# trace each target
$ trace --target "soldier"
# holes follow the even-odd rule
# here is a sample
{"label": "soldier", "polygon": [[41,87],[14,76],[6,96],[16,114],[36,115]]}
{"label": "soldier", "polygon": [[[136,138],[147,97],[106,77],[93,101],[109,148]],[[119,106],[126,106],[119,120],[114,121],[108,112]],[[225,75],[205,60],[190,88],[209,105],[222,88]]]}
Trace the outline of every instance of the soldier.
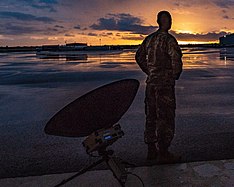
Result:
{"label": "soldier", "polygon": [[175,94],[175,80],[178,80],[182,70],[182,52],[176,40],[172,35],[168,33],[172,24],[172,19],[170,13],[166,11],[160,11],[157,16],[157,22],[159,25],[159,29],[146,37],[138,49],[135,58],[139,66],[147,75],[145,95],[145,109],[146,119],[144,135],[144,140],[148,147],[148,152],[147,159],[150,160],[155,159],[159,163],[173,163],[179,161],[180,157],[169,152],[168,149],[174,136],[175,128],[175,111],[176,107]]}

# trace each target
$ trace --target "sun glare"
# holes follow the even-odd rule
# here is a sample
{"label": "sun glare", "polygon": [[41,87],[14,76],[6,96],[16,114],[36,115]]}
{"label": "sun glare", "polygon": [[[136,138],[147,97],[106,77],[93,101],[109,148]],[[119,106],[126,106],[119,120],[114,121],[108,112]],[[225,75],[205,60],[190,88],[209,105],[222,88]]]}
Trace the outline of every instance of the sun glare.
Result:
{"label": "sun glare", "polygon": [[196,34],[196,33],[190,30],[177,30],[176,33],[190,34]]}

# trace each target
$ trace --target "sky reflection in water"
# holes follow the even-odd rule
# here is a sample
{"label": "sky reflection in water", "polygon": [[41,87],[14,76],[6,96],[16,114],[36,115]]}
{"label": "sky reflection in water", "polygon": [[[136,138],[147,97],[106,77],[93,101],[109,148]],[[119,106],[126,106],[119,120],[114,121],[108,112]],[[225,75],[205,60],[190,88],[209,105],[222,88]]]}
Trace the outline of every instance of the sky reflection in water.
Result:
{"label": "sky reflection in water", "polygon": [[[54,76],[54,82],[57,77],[59,82],[61,81],[66,73],[66,78],[70,73],[71,78],[78,79],[83,77],[73,77],[74,74],[85,73],[100,73],[97,75],[102,76],[109,71],[117,74],[126,72],[129,76],[128,72],[137,73],[135,72],[142,73],[135,61],[135,51],[115,51],[110,53],[102,54],[95,53],[89,54],[63,54],[41,55],[37,55],[34,53],[2,53],[0,63],[0,72],[1,84],[9,84],[6,82],[13,84],[17,82],[12,80],[19,80],[23,77],[33,78],[34,82],[37,83],[36,78],[40,79],[42,75],[49,76]],[[232,68],[234,63],[234,48],[213,49],[195,48],[183,48],[183,57],[184,69],[193,69],[216,68]],[[67,79],[67,81],[71,81],[71,79]],[[20,83],[22,83],[23,79]]]}

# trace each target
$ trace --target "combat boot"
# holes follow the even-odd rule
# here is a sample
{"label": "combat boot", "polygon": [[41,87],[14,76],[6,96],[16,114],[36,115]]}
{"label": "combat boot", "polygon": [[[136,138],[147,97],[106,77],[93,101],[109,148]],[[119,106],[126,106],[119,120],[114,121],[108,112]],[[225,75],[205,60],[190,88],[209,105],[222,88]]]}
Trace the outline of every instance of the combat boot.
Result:
{"label": "combat boot", "polygon": [[157,164],[170,164],[177,163],[181,161],[181,155],[177,155],[172,153],[167,150],[165,151],[159,151],[158,153],[157,160]]}
{"label": "combat boot", "polygon": [[158,152],[157,148],[156,147],[155,143],[149,143],[148,146],[147,160],[153,160],[157,158]]}

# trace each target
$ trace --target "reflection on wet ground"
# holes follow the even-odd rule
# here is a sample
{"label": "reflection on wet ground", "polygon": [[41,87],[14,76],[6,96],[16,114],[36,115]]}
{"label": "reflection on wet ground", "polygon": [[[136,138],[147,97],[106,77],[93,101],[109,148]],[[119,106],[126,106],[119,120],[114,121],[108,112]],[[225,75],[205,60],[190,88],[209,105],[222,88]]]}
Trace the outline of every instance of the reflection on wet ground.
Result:
{"label": "reflection on wet ground", "polygon": [[[124,78],[135,78],[142,82],[133,104],[120,121],[126,135],[113,146],[119,156],[125,160],[138,165],[144,165],[146,147],[143,141],[144,123],[144,102],[145,76],[134,61],[135,51],[124,51],[117,54],[87,54],[87,56],[73,56],[68,58],[64,55],[54,58],[41,58],[34,53],[13,53],[1,54],[0,63],[0,152],[2,156],[0,160],[0,177],[31,175],[39,175],[47,173],[66,172],[76,171],[82,168],[87,158],[80,139],[71,139],[44,135],[44,129],[46,123],[57,111],[78,97],[99,86]],[[176,135],[171,148],[173,152],[181,154],[184,161],[191,161],[233,158],[234,147],[230,143],[234,138],[234,87],[233,49],[217,49],[183,48],[183,54],[184,71],[176,85],[177,101]]]}
{"label": "reflection on wet ground", "polygon": [[234,61],[234,48],[224,48],[220,49],[220,59],[225,61],[226,64],[228,59],[229,60]]}
{"label": "reflection on wet ground", "polygon": [[[39,55],[32,53],[2,53],[0,61],[0,83],[5,84],[17,82],[22,79],[21,84],[23,80],[30,83],[40,82],[39,80],[43,77],[44,79],[48,78],[48,81],[50,81],[49,77],[57,77],[59,81],[64,78],[68,81],[72,81],[66,77],[73,77],[75,72],[77,75],[77,79],[80,79],[78,73],[87,73],[87,75],[93,73],[110,71],[119,74],[122,72],[131,72],[133,74],[140,71],[138,66],[135,61],[135,51],[133,50],[120,51],[122,52],[112,53],[114,52],[99,54],[101,53],[80,54],[70,53]],[[183,54],[184,69],[196,69],[219,68],[232,68],[234,63],[234,48],[211,49],[201,48],[182,48]],[[26,81],[26,79],[33,79],[34,81],[30,80]]]}
{"label": "reflection on wet ground", "polygon": [[234,63],[232,62],[234,58],[234,48],[222,48],[218,49],[200,48],[183,48],[183,59],[184,67],[185,69],[209,68],[221,68],[229,66],[233,66]]}
{"label": "reflection on wet ground", "polygon": [[87,54],[66,54],[62,55],[58,54],[48,54],[46,55],[38,55],[36,56],[40,59],[65,59],[67,61],[74,61],[87,60],[88,56]]}
{"label": "reflection on wet ground", "polygon": [[[96,65],[97,66],[101,64],[106,64],[106,63],[115,65],[120,63],[122,66],[127,65],[133,65],[135,62],[135,51],[123,51],[116,53],[109,53],[97,54],[93,53],[89,54],[75,54],[74,52],[70,54],[69,53],[59,54],[58,53],[54,54],[41,54],[37,55],[33,53],[7,53],[9,54],[4,53],[0,54],[1,56],[0,64],[3,65],[13,66],[18,65],[38,65],[38,62],[42,66],[48,64],[54,64],[54,66],[65,64],[72,62],[71,64],[85,63],[92,62],[92,66]],[[197,68],[205,66],[206,67],[210,67],[222,65],[228,65],[222,61],[227,60],[233,61],[234,57],[234,48],[208,49],[210,48],[182,48],[183,54],[183,60],[185,68]]]}
{"label": "reflection on wet ground", "polygon": [[127,51],[122,53],[112,54],[114,53],[106,54],[80,54],[56,54],[40,55],[24,53],[11,53],[6,55],[2,55],[2,57],[0,61],[1,71],[19,71],[23,73],[27,70],[28,74],[30,71],[32,74],[39,71],[44,72],[42,71],[48,72],[49,69],[54,71],[57,70],[58,72],[65,71],[80,72],[84,72],[101,71],[108,67],[116,71],[123,69],[130,70],[132,65],[135,66],[135,70],[137,67],[134,58],[134,52]]}

